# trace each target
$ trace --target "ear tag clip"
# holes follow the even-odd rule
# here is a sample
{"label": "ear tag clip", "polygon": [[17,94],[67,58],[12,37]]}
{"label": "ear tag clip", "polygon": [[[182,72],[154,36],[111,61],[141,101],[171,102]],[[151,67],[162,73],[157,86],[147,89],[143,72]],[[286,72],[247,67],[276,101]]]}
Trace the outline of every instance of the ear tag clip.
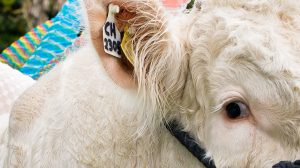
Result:
{"label": "ear tag clip", "polygon": [[104,50],[106,53],[116,57],[121,58],[121,47],[120,49],[121,41],[121,34],[117,28],[115,19],[115,15],[117,12],[118,14],[120,10],[119,6],[111,4],[109,6],[108,16],[105,24],[103,28],[103,38]]}
{"label": "ear tag clip", "polygon": [[127,24],[124,29],[124,34],[121,45],[122,50],[128,61],[133,65],[134,65],[134,56],[133,49],[132,40],[130,36],[130,29]]}

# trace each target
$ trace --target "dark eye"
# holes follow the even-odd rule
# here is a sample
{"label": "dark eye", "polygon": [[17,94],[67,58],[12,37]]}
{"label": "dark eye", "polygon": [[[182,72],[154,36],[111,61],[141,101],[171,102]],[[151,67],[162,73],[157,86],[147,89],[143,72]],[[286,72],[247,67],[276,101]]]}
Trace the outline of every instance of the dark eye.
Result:
{"label": "dark eye", "polygon": [[238,119],[246,117],[250,114],[249,113],[247,106],[244,103],[236,101],[237,102],[232,102],[228,104],[227,105],[225,108],[227,117],[231,119]]}

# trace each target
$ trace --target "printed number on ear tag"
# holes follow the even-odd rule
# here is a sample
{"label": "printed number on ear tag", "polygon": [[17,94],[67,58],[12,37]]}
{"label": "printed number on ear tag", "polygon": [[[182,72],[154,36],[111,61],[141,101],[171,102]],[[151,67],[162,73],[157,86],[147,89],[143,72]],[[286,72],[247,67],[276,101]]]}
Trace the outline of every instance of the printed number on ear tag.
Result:
{"label": "printed number on ear tag", "polygon": [[119,6],[111,4],[109,6],[108,16],[105,24],[103,28],[103,37],[104,51],[108,54],[112,55],[116,57],[121,58],[121,46],[120,48],[121,42],[121,34],[117,28],[115,21],[115,14],[118,13],[119,13]]}

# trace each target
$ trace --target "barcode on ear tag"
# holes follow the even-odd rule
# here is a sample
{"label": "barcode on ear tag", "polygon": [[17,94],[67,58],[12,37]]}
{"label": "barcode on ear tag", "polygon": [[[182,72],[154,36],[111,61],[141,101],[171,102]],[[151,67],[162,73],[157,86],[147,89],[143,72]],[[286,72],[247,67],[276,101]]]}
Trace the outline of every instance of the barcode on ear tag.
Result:
{"label": "barcode on ear tag", "polygon": [[121,58],[121,46],[120,48],[121,42],[121,34],[117,28],[115,20],[115,14],[118,13],[119,13],[119,6],[118,6],[111,4],[109,6],[108,16],[105,24],[103,28],[103,38],[104,50],[106,53],[116,57]]}

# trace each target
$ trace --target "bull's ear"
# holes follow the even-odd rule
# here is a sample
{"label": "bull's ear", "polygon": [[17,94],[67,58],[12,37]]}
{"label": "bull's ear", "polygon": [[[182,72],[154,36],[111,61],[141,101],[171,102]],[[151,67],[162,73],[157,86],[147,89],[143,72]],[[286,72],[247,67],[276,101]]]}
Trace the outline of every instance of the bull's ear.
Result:
{"label": "bull's ear", "polygon": [[85,30],[88,37],[89,44],[92,44],[96,50],[107,73],[116,84],[124,88],[129,89],[136,88],[136,82],[134,82],[133,74],[131,69],[123,63],[120,59],[110,55],[104,52],[103,31],[103,27],[106,21],[107,17],[108,10],[108,6],[110,2],[109,0],[83,0],[81,5],[85,7],[83,11],[87,14],[84,19],[86,23],[85,24]]}
{"label": "bull's ear", "polygon": [[[142,90],[147,90],[152,93],[160,95],[171,88],[173,89],[179,86],[177,83],[179,76],[183,75],[177,72],[182,69],[182,59],[184,55],[177,31],[176,30],[176,26],[170,26],[169,22],[170,18],[162,4],[159,0],[98,0],[102,5],[103,10],[93,11],[95,10],[88,11],[92,41],[99,54],[104,65],[109,75],[116,83],[124,88],[138,88]],[[120,32],[123,32],[125,27],[127,27],[131,30],[127,32],[130,45],[127,45],[129,51],[130,49],[129,55],[133,60],[132,65],[126,61],[127,57],[123,54],[121,59],[112,56],[104,52],[103,43],[103,33],[102,28],[105,22],[107,15],[107,11],[109,4],[119,5],[120,11],[116,16],[116,24]]]}

